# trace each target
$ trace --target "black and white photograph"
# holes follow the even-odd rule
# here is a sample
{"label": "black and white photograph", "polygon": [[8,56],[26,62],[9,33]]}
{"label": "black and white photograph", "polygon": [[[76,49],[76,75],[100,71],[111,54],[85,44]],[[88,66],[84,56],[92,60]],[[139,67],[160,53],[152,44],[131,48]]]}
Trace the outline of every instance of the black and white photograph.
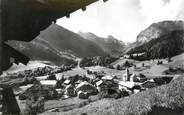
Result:
{"label": "black and white photograph", "polygon": [[0,115],[184,115],[184,0],[0,0]]}

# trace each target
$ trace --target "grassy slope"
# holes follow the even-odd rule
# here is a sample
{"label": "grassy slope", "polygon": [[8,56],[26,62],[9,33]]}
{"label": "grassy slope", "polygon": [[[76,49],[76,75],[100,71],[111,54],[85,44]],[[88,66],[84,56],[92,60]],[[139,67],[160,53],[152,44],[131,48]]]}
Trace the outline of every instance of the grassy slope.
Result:
{"label": "grassy slope", "polygon": [[112,36],[108,36],[107,38],[103,38],[95,35],[96,34],[91,33],[87,33],[79,32],[78,34],[84,38],[93,42],[103,49],[104,51],[112,55],[118,55],[118,56],[122,54],[122,53],[125,48],[125,44],[121,41],[118,40]]}
{"label": "grassy slope", "polygon": [[[154,88],[147,91],[132,95],[131,96],[126,98],[122,98],[118,100],[112,100],[104,99],[90,104],[84,107],[70,111],[62,113],[58,113],[61,115],[79,115],[82,113],[86,113],[89,115],[140,115],[144,114],[155,115],[161,115],[165,114],[174,115],[182,115],[183,110],[184,106],[184,76],[182,76],[172,81],[170,84],[164,85],[160,87]],[[57,113],[48,113],[51,114],[59,114]]]}
{"label": "grassy slope", "polygon": [[99,56],[103,56],[107,54],[97,45],[89,40],[87,40],[83,38],[77,34],[66,29],[56,24],[51,24],[47,29],[42,32],[41,33],[39,36],[40,39],[36,38],[38,40],[42,40],[49,43],[49,45],[53,47],[59,51],[66,50],[66,51],[70,50],[72,52],[78,57],[88,57]]}
{"label": "grassy slope", "polygon": [[132,59],[127,59],[121,58],[112,63],[110,64],[114,67],[117,67],[117,65],[121,65],[122,67],[123,63],[124,65],[126,61],[127,61],[131,63],[136,64],[140,62]]}
{"label": "grassy slope", "polygon": [[174,57],[171,59],[172,61],[169,65],[169,66],[174,67],[178,66],[179,65],[184,65],[184,53],[180,54],[182,55],[178,55]]}
{"label": "grassy slope", "polygon": [[9,41],[8,44],[22,53],[27,56],[31,58],[31,60],[44,60],[52,62],[57,65],[66,64],[66,65],[69,64],[73,64],[75,63],[74,58],[73,59],[71,55],[71,57],[66,55],[65,53],[65,55],[61,55],[61,54],[57,52],[57,50],[52,47],[48,44],[45,44],[38,41],[27,42],[19,41]]}
{"label": "grassy slope", "polygon": [[[130,69],[130,72],[135,73],[142,73],[148,76],[160,75],[164,74],[163,72],[168,69],[170,68],[168,67],[176,67],[181,66],[179,67],[184,67],[184,53],[181,54],[176,56],[175,56],[170,59],[173,60],[169,63],[168,64],[167,59],[161,59],[158,61],[163,61],[163,64],[162,65],[158,65],[156,64],[158,60],[156,59],[155,58],[154,62],[148,60],[144,61],[137,61],[129,59],[123,59],[123,58],[116,61],[111,64],[112,65],[115,67],[118,65],[122,65],[127,60],[132,63],[135,64],[138,69],[135,70],[132,66]],[[145,65],[145,67],[142,67],[142,63],[146,64]]]}

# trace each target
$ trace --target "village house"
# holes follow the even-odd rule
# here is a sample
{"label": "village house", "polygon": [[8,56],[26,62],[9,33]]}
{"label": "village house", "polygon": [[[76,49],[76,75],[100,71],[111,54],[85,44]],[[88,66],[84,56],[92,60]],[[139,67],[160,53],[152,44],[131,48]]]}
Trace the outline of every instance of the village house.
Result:
{"label": "village house", "polygon": [[150,88],[156,87],[157,85],[153,79],[149,79],[151,80],[148,80],[142,83],[141,85],[142,87],[147,89]]}
{"label": "village house", "polygon": [[76,95],[75,86],[70,84],[71,85],[67,85],[65,89],[65,95],[68,97],[75,97]]}
{"label": "village house", "polygon": [[86,92],[91,95],[91,94],[94,95],[92,94],[97,94],[97,90],[96,87],[95,87],[91,84],[85,81],[83,82],[81,82],[76,88],[76,92],[83,91],[81,92]]}
{"label": "village house", "polygon": [[133,82],[120,81],[118,84],[119,86],[119,90],[123,91],[124,90],[125,90],[131,94],[134,92],[132,92],[133,90],[134,85],[135,87],[135,83]]}
{"label": "village house", "polygon": [[115,76],[109,75],[104,75],[106,76],[102,77],[102,80],[109,81],[113,81],[113,80]]}
{"label": "village house", "polygon": [[144,55],[146,53],[142,52],[144,53],[135,53],[131,55],[134,57],[139,57]]}
{"label": "village house", "polygon": [[63,95],[63,90],[61,89],[56,89],[57,93],[61,95],[62,93]]}
{"label": "village house", "polygon": [[59,74],[55,74],[56,79],[59,80],[64,79],[64,75]]}
{"label": "village house", "polygon": [[66,86],[70,84],[71,82],[71,81],[67,79],[68,80],[65,80],[63,84]]}
{"label": "village house", "polygon": [[108,88],[106,83],[105,85],[105,82],[101,80],[97,82],[96,81],[96,85],[98,92],[104,91],[103,90],[103,89],[107,89]]}
{"label": "village house", "polygon": [[139,74],[138,74],[136,78],[137,78],[138,82],[143,82],[147,81],[147,77],[143,74],[141,73]]}
{"label": "village house", "polygon": [[48,75],[45,76],[35,77],[38,81],[42,81],[47,79],[48,77]]}
{"label": "village house", "polygon": [[75,82],[75,86],[77,87],[77,86],[84,81],[81,80],[79,80]]}
{"label": "village house", "polygon": [[123,57],[126,59],[130,58],[130,55],[125,54]]}
{"label": "village house", "polygon": [[41,85],[44,85],[54,87],[56,86],[57,82],[56,80],[42,80],[40,81]]}
{"label": "village house", "polygon": [[126,91],[130,94],[132,94],[140,92],[144,90],[144,88],[141,88],[143,87],[139,84],[134,82],[127,82],[121,81],[119,84],[119,90],[124,91]]}
{"label": "village house", "polygon": [[137,77],[136,74],[132,74],[131,76],[130,74],[130,82],[136,82],[137,81]]}
{"label": "village house", "polygon": [[107,83],[105,84],[111,84],[118,83],[117,77],[114,75],[107,75],[103,76],[101,80],[105,82]]}
{"label": "village house", "polygon": [[89,94],[87,92],[79,91],[77,93],[78,98],[83,99],[88,99],[89,98]]}

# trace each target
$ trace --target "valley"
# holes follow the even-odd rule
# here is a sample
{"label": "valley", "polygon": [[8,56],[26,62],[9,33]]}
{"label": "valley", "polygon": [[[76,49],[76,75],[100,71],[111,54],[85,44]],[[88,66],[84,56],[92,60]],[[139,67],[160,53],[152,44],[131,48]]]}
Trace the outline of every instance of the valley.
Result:
{"label": "valley", "polygon": [[[140,115],[144,114],[149,115],[159,115],[163,114],[180,115],[184,113],[182,109],[184,104],[183,90],[184,62],[184,29],[181,27],[182,21],[162,21],[164,22],[154,23],[137,35],[137,40],[133,43],[126,45],[126,44],[110,35],[106,38],[103,38],[91,33],[80,32],[76,33],[70,31],[58,25],[53,24],[48,28],[40,33],[40,35],[30,42],[8,41],[6,44],[19,51],[31,59],[27,65],[13,63],[11,67],[0,76],[0,84],[7,84],[11,87],[13,87],[13,93],[20,109],[21,114],[61,115],[131,115]],[[158,109],[161,112],[158,114]]]}

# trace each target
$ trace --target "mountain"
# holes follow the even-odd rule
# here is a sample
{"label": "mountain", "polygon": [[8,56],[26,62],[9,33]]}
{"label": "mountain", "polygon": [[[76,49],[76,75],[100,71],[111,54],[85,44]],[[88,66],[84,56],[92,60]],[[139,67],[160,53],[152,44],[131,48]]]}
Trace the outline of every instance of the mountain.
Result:
{"label": "mountain", "polygon": [[118,56],[122,54],[126,45],[121,41],[118,40],[111,35],[110,34],[107,38],[103,38],[98,36],[94,34],[89,32],[88,33],[80,32],[82,31],[78,32],[79,35],[88,40],[90,40],[97,45],[102,49],[103,49],[103,51],[108,53],[109,54],[113,55]]}
{"label": "mountain", "polygon": [[72,53],[76,56],[81,57],[88,57],[97,56],[106,55],[106,53],[101,50],[97,45],[88,40],[82,38],[82,37],[77,34],[66,29],[58,25],[54,24],[51,25],[51,26],[44,31],[39,35],[39,39],[34,39],[37,41],[43,40],[41,41],[48,43],[53,47],[60,51],[64,50]]}
{"label": "mountain", "polygon": [[152,58],[161,58],[175,55],[183,52],[183,47],[184,45],[183,40],[184,22],[182,21],[161,21],[163,22],[154,23],[149,26],[149,27],[142,31],[138,35],[136,41],[128,46],[127,49],[126,49],[129,54],[133,53],[142,52],[146,52],[147,57]]}
{"label": "mountain", "polygon": [[148,42],[143,44],[143,45],[138,46],[132,49],[128,52],[129,54],[140,53],[145,53],[145,55],[144,55],[146,59],[150,59],[161,58],[171,57],[175,56],[184,52],[184,30],[176,30],[174,31],[173,31],[156,39],[152,39],[152,40]]}
{"label": "mountain", "polygon": [[148,28],[147,28],[139,33],[137,37],[136,43],[137,45],[141,45],[148,42],[153,39],[159,38],[164,35],[168,34],[173,31],[178,30],[183,30],[184,28],[184,22],[182,21],[164,21],[160,22],[151,24]]}
{"label": "mountain", "polygon": [[7,44],[8,44],[12,47],[19,51],[30,58],[32,60],[44,60],[49,61],[57,65],[66,64],[64,65],[76,64],[75,59],[75,57],[70,54],[66,52],[60,52],[54,49],[48,45],[43,44],[39,42],[32,41],[30,42],[17,41],[11,40],[13,41],[8,41]]}
{"label": "mountain", "polygon": [[40,59],[41,60],[46,60],[51,61],[58,64],[67,64],[74,61],[76,58],[81,57],[87,57],[100,56],[104,56],[108,54],[102,50],[98,45],[94,43],[89,40],[83,38],[77,34],[70,31],[56,24],[52,24],[45,30],[40,33],[40,35],[30,42],[10,41],[8,43],[9,45],[18,50],[24,54],[30,57],[31,57],[32,60]]}

